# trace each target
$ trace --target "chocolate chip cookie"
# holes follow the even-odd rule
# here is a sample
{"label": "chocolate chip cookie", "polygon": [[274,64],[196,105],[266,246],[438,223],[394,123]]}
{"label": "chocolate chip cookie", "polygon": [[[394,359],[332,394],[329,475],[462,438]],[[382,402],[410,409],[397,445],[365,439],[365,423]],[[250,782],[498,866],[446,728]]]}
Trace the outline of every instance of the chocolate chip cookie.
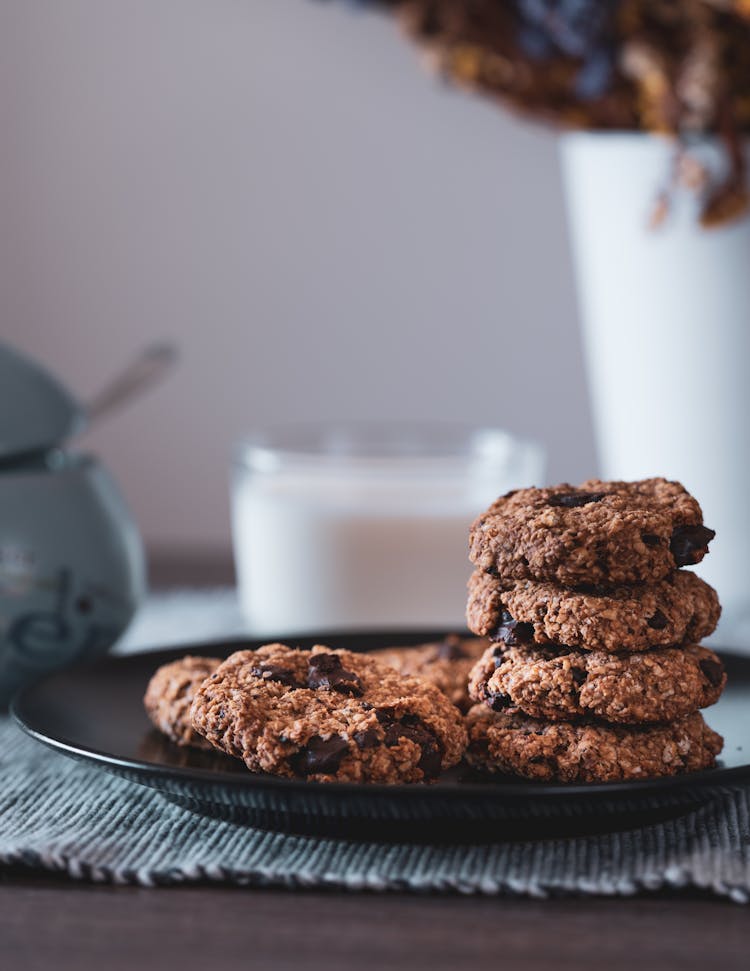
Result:
{"label": "chocolate chip cookie", "polygon": [[164,665],[157,669],[149,682],[143,701],[148,716],[157,729],[178,745],[210,749],[210,744],[192,728],[189,713],[193,698],[201,683],[214,672],[221,662],[218,658],[186,656],[178,660]]}
{"label": "chocolate chip cookie", "polygon": [[692,572],[684,570],[676,571],[657,583],[635,587],[620,586],[605,590],[593,588],[574,590],[548,582],[530,580],[502,582],[491,575],[476,569],[469,582],[469,597],[467,607],[467,623],[472,632],[511,645],[556,643],[589,650],[620,651],[642,651],[650,648],[698,641],[712,633],[718,622],[721,610],[716,591]]}
{"label": "chocolate chip cookie", "polygon": [[515,706],[531,717],[567,721],[590,715],[609,723],[636,724],[672,721],[718,701],[726,682],[723,664],[714,652],[704,647],[659,648],[644,653],[620,655],[597,651],[587,652],[551,647],[546,648],[503,645],[488,649],[472,671],[468,691],[473,701],[484,702],[495,711]]}
{"label": "chocolate chip cookie", "polygon": [[482,570],[495,573],[501,580],[518,579],[550,580],[565,586],[652,583],[660,580],[679,567],[697,563],[703,558],[715,533],[703,525],[700,505],[679,483],[655,478],[634,482],[606,482],[590,479],[578,487],[565,484],[550,488],[531,488],[513,491],[499,498],[472,525],[470,535],[470,559]]}
{"label": "chocolate chip cookie", "polygon": [[410,647],[383,649],[370,653],[375,659],[390,666],[401,674],[416,677],[435,685],[460,709],[465,712],[472,705],[468,693],[468,680],[471,669],[487,648],[488,642],[483,638],[461,638],[456,635],[451,635],[439,642]]}
{"label": "chocolate chip cookie", "polygon": [[590,783],[651,778],[704,769],[712,767],[723,745],[723,738],[707,726],[700,713],[696,712],[667,725],[647,726],[635,728],[594,723],[541,722],[513,709],[495,713],[483,705],[477,705],[465,716],[470,736],[466,757],[471,765],[484,771],[507,773],[531,779],[569,783],[576,782]]}
{"label": "chocolate chip cookie", "polygon": [[317,645],[310,652],[272,643],[255,651],[239,651],[229,657],[201,686],[192,702],[191,717],[193,728],[219,750],[243,760],[250,770],[323,782],[337,781],[395,783],[428,781],[460,760],[466,743],[466,732],[460,712],[437,688],[418,679],[404,676],[371,657]]}

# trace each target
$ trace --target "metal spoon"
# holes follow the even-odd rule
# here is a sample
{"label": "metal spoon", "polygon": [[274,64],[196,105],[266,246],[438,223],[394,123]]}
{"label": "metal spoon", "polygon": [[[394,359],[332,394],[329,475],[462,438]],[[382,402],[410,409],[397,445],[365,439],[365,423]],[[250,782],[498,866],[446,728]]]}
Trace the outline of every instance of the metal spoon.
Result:
{"label": "metal spoon", "polygon": [[116,376],[88,401],[85,407],[87,422],[89,427],[104,417],[108,416],[161,381],[177,360],[178,354],[177,346],[170,342],[159,342],[148,346]]}

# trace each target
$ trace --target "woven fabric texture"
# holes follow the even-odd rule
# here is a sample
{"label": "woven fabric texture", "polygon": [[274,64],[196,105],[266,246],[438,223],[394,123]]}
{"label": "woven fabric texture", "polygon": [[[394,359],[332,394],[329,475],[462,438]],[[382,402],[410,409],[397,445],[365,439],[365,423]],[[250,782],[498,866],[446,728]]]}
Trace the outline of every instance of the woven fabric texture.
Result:
{"label": "woven fabric texture", "polygon": [[67,872],[76,879],[154,885],[207,880],[260,886],[345,888],[351,890],[479,893],[542,896],[557,893],[616,895],[673,887],[700,887],[745,903],[750,899],[750,792],[724,792],[711,803],[684,817],[635,831],[590,837],[476,846],[421,846],[360,843],[268,833],[195,815],[164,800],[160,794],[68,759],[27,738],[6,718],[0,724],[0,862]]}

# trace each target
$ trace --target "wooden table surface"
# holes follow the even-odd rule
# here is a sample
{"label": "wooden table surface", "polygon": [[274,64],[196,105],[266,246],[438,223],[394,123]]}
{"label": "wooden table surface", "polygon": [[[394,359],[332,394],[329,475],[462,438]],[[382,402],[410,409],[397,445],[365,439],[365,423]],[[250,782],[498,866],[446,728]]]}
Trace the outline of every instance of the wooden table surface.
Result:
{"label": "wooden table surface", "polygon": [[[632,971],[633,967],[686,971],[716,967],[722,971],[750,968],[750,908],[695,893],[616,899],[588,898],[526,899],[272,891],[207,886],[149,889],[97,886],[22,870],[0,871],[0,968],[15,971],[107,969],[232,971],[236,968],[276,971],[303,967],[312,971],[400,971],[408,969],[531,969]],[[151,572],[157,585],[224,582],[232,577],[228,562],[222,557],[196,565],[182,558],[159,558]]]}

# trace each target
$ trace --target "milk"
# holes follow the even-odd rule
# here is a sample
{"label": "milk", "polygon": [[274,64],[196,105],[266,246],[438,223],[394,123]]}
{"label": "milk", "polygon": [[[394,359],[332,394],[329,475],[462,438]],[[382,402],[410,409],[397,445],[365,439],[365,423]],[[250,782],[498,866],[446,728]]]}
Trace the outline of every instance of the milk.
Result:
{"label": "milk", "polygon": [[[471,569],[467,555],[470,522],[500,493],[531,482],[508,477],[495,468],[445,469],[394,457],[380,461],[336,463],[334,468],[306,467],[260,473],[241,466],[236,469],[233,487],[233,532],[240,604],[252,632],[262,637],[319,630],[428,627],[463,629],[467,582]],[[533,476],[540,471],[541,459],[536,452],[524,471]]]}

